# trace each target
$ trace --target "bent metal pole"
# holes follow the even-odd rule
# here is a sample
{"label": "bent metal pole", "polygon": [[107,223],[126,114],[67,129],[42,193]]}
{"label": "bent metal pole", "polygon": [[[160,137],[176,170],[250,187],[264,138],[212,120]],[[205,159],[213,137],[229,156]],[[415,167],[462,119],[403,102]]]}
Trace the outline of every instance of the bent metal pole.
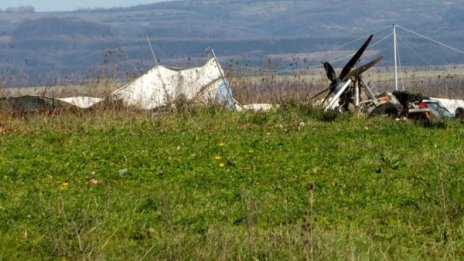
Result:
{"label": "bent metal pole", "polygon": [[396,26],[394,23],[393,28],[393,38],[394,44],[393,42],[394,56],[394,60],[395,78],[395,90],[398,91],[398,73],[397,56],[397,37],[396,30]]}

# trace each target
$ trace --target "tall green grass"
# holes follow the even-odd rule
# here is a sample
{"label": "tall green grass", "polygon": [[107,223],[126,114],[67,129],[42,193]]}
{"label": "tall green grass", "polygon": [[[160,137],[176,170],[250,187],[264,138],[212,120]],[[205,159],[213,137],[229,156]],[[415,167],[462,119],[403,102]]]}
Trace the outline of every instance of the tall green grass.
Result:
{"label": "tall green grass", "polygon": [[399,122],[384,118],[366,118],[325,113],[316,108],[291,103],[269,113],[259,112],[233,113],[217,107],[189,108],[169,114],[159,114],[103,110],[79,113],[65,112],[51,116],[27,115],[20,117],[2,114],[0,128],[0,259],[35,259],[216,260],[239,259],[243,260],[412,259],[462,259],[464,255],[464,164],[461,146],[464,135],[464,124],[458,121],[427,125],[411,122]]}

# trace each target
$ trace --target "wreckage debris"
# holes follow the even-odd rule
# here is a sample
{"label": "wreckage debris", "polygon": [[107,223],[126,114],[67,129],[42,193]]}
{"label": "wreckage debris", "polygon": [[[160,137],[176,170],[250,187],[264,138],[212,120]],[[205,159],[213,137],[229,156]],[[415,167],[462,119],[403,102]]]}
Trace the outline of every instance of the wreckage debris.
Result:
{"label": "wreckage debris", "polygon": [[5,97],[0,99],[0,106],[13,112],[39,112],[69,108],[88,109],[103,103],[115,103],[119,102],[128,107],[143,110],[156,110],[160,108],[174,106],[180,102],[187,103],[197,103],[204,104],[212,102],[226,107],[231,110],[237,110],[242,107],[233,97],[231,88],[217,59],[215,57],[210,59],[206,64],[200,67],[184,69],[175,69],[162,66],[156,66],[146,73],[132,82],[116,90],[106,98],[87,97],[83,96],[63,98],[53,98],[41,96],[33,96]]}
{"label": "wreckage debris", "polygon": [[[106,98],[87,97],[83,96],[63,98],[54,98],[38,96],[28,96],[0,98],[0,108],[16,112],[39,112],[66,109],[90,109],[111,104],[121,107],[155,111],[161,108],[180,107],[184,104],[205,104],[213,102],[234,111],[251,110],[262,110],[267,111],[278,107],[278,105],[260,104],[241,105],[234,99],[231,89],[218,60],[213,52],[213,57],[200,67],[183,69],[175,69],[157,65],[140,77],[116,90]],[[338,76],[330,63],[326,61],[323,65],[330,83],[328,87],[309,99],[313,99],[327,92],[326,97],[314,105],[321,104],[326,111],[351,112],[360,112],[370,116],[377,116],[384,115],[399,118],[405,117],[413,119],[449,119],[455,117],[464,118],[464,100],[459,100],[432,98],[418,94],[397,91],[378,94],[374,92],[370,84],[365,84],[362,78],[362,74],[383,60],[383,55],[361,66],[355,67],[372,40],[374,35],[370,35],[344,67]]]}
{"label": "wreckage debris", "polygon": [[457,111],[461,116],[463,112],[464,101],[460,100],[438,99],[426,97],[421,94],[413,94],[406,92],[396,91],[392,93],[387,92],[380,94],[376,94],[372,89],[370,84],[365,84],[362,79],[362,74],[382,60],[382,56],[353,70],[353,68],[369,45],[373,37],[371,34],[364,43],[343,68],[338,77],[330,62],[323,62],[326,75],[330,82],[329,87],[313,96],[311,99],[328,92],[327,96],[319,103],[327,110],[335,110],[341,112],[353,112],[358,111],[364,113],[369,116],[374,116],[385,115],[393,117],[405,117],[413,119],[449,119],[455,117]]}
{"label": "wreckage debris", "polygon": [[16,113],[33,112],[42,112],[63,109],[73,107],[68,103],[64,102],[57,99],[39,96],[33,96],[25,95],[27,96],[11,97],[6,97],[0,98],[0,108],[7,111]]}

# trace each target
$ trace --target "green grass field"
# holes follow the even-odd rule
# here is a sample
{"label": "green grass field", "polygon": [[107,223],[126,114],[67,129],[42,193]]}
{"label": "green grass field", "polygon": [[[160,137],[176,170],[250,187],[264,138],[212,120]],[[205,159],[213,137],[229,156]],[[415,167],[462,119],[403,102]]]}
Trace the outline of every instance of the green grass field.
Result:
{"label": "green grass field", "polygon": [[328,260],[348,259],[352,260],[383,259],[389,260],[464,259],[464,249],[464,124],[458,121],[419,123],[397,121],[385,118],[364,118],[326,113],[310,107],[287,105],[275,112],[263,113],[235,113],[212,107],[165,114],[106,111],[79,113],[64,113],[53,116],[33,115],[19,118],[3,115],[0,124],[0,260],[68,259],[73,260]]}

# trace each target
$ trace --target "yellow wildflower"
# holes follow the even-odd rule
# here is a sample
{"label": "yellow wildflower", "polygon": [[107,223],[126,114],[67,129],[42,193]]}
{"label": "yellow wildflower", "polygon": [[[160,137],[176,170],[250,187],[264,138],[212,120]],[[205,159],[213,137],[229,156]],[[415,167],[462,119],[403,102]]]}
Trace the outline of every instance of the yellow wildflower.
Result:
{"label": "yellow wildflower", "polygon": [[221,142],[219,145],[219,147],[224,147],[225,145],[225,143]]}
{"label": "yellow wildflower", "polygon": [[67,181],[65,181],[61,184],[60,189],[63,190],[67,189],[67,188],[69,184]]}
{"label": "yellow wildflower", "polygon": [[222,158],[222,156],[220,155],[216,155],[215,158],[215,160],[221,160]]}
{"label": "yellow wildflower", "polygon": [[225,166],[225,164],[224,163],[220,163],[219,166],[220,168],[224,168]]}

